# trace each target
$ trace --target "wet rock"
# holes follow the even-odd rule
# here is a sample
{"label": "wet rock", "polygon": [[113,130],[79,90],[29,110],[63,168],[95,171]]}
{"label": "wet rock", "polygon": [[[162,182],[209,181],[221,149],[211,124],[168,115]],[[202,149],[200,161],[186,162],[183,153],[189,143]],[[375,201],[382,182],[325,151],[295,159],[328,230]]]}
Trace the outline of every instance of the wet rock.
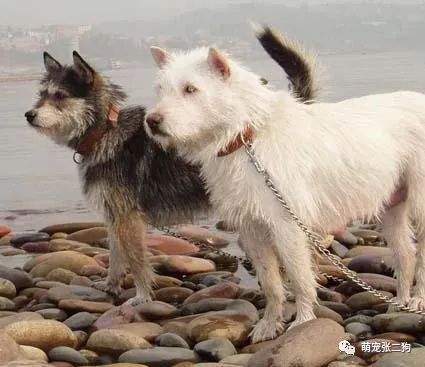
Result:
{"label": "wet rock", "polygon": [[158,250],[167,255],[189,255],[197,253],[200,249],[198,247],[185,240],[170,236],[163,235],[149,234],[146,237],[146,243],[149,248],[152,249]]}
{"label": "wet rock", "polygon": [[49,289],[47,295],[49,299],[55,302],[58,302],[62,300],[70,300],[68,299],[100,302],[107,302],[111,301],[111,296],[100,290],[93,288],[81,286],[71,285],[61,285],[63,286],[56,287]]}
{"label": "wet rock", "polygon": [[137,312],[143,317],[150,320],[155,320],[160,319],[171,318],[176,316],[180,313],[178,309],[171,305],[164,302],[156,301],[148,302],[137,306]]}
{"label": "wet rock", "polygon": [[153,342],[157,337],[163,333],[163,328],[159,325],[154,323],[148,322],[134,322],[132,323],[123,324],[112,327],[111,329],[122,330],[131,333],[148,341],[149,342]]}
{"label": "wet rock", "polygon": [[238,285],[232,282],[225,281],[218,284],[201,290],[193,294],[186,299],[183,304],[185,305],[198,302],[203,299],[218,298],[223,298],[232,299],[237,298],[240,289]]}
{"label": "wet rock", "polygon": [[157,337],[156,342],[159,346],[164,347],[174,347],[190,349],[190,347],[186,341],[180,336],[176,334],[172,333],[165,333]]}
{"label": "wet rock", "polygon": [[54,239],[49,242],[49,246],[48,248],[50,252],[55,252],[71,250],[78,249],[84,247],[89,247],[91,246],[87,244],[82,242],[69,240],[70,239]]}
{"label": "wet rock", "polygon": [[197,355],[192,351],[188,349],[182,348],[154,347],[156,348],[141,350],[132,350],[122,354],[119,358],[119,362],[124,363],[139,363],[148,365],[150,367],[171,367],[181,362],[196,362],[199,360]]}
{"label": "wet rock", "polygon": [[30,274],[34,277],[44,277],[48,275],[51,271],[57,268],[61,268],[72,271],[75,273],[79,273],[81,269],[84,265],[97,265],[96,261],[90,257],[79,253],[74,251],[60,251],[62,252],[51,253],[42,255],[36,258],[34,262],[31,263],[31,267]]}
{"label": "wet rock", "polygon": [[102,227],[104,223],[98,222],[76,222],[74,223],[68,223],[52,225],[45,227],[44,228],[40,230],[40,232],[44,232],[49,234],[51,235],[58,232],[69,234],[83,230],[95,227]]}
{"label": "wet rock", "polygon": [[92,314],[88,312],[79,312],[64,320],[64,322],[63,323],[72,330],[82,330],[87,329],[96,321],[97,317]]}
{"label": "wet rock", "polygon": [[93,330],[99,330],[103,329],[116,327],[120,325],[130,323],[134,320],[137,310],[133,307],[129,305],[124,304],[122,305],[111,309],[99,317],[93,325]]}
{"label": "wet rock", "polygon": [[[304,367],[320,367],[329,363],[337,358],[339,354],[338,343],[343,340],[345,335],[344,330],[340,325],[331,320],[323,319],[316,319],[302,324],[290,330],[280,337],[275,340],[271,345],[259,351],[249,360],[248,367],[268,366],[271,367],[286,367],[295,366]],[[315,343],[311,343],[312,339]]]}
{"label": "wet rock", "polygon": [[59,302],[58,305],[61,309],[73,311],[85,311],[93,313],[104,313],[115,307],[112,303],[103,302],[97,302],[81,300],[71,299],[64,299]]}
{"label": "wet rock", "polygon": [[425,358],[425,348],[415,348],[409,353],[389,353],[383,356],[375,363],[370,366],[375,367],[423,367]]}
{"label": "wet rock", "polygon": [[17,358],[19,355],[19,347],[13,338],[10,337],[7,333],[2,330],[0,330],[0,365],[2,365]]}
{"label": "wet rock", "polygon": [[60,282],[66,284],[70,284],[70,283],[75,276],[77,276],[77,274],[69,270],[61,268],[57,268],[49,272],[46,277],[46,280],[51,281],[55,281]]}
{"label": "wet rock", "polygon": [[7,298],[3,297],[0,297],[0,311],[5,311],[9,310],[10,311],[15,310],[15,303]]}
{"label": "wet rock", "polygon": [[93,228],[84,229],[73,233],[69,235],[67,239],[69,240],[81,242],[93,245],[99,244],[100,241],[107,237],[107,231],[105,227],[91,227]]}
{"label": "wet rock", "polygon": [[[383,301],[368,292],[364,291],[364,292],[357,293],[348,298],[345,303],[352,309],[356,311],[369,308],[373,308],[373,306],[383,303]],[[388,292],[381,292],[385,295],[391,298],[392,298],[392,294]]]}
{"label": "wet rock", "polygon": [[20,346],[21,355],[22,355],[24,359],[30,360],[47,362],[48,358],[45,352],[42,350],[38,348],[30,346],[26,346],[22,345],[24,346]]}
{"label": "wet rock", "polygon": [[194,351],[200,355],[204,359],[208,361],[213,361],[217,362],[226,357],[231,356],[237,354],[236,350],[232,343],[226,338],[212,338],[199,343],[194,346]]}
{"label": "wet rock", "polygon": [[398,313],[393,313],[381,314],[374,316],[371,325],[373,329],[379,332],[401,332],[410,334],[425,333],[425,316],[409,313],[396,312]]}
{"label": "wet rock", "polygon": [[63,321],[67,319],[68,315],[62,310],[55,308],[49,308],[47,309],[42,309],[35,312],[41,315],[42,315],[44,319],[54,320],[59,321]]}
{"label": "wet rock", "polygon": [[103,353],[117,356],[127,351],[134,349],[142,349],[151,348],[151,345],[145,339],[127,331],[114,329],[104,329],[92,333],[89,338],[87,344],[87,348],[98,353]]}
{"label": "wet rock", "polygon": [[192,340],[199,342],[216,337],[223,337],[229,339],[234,345],[239,346],[247,341],[249,333],[253,326],[252,320],[247,316],[234,311],[219,311],[217,312],[211,312],[200,316],[196,318],[189,323],[187,331]]}
{"label": "wet rock", "polygon": [[29,253],[45,253],[49,252],[49,242],[47,241],[41,241],[39,242],[28,242],[21,246],[21,249]]}
{"label": "wet rock", "polygon": [[151,258],[153,263],[157,263],[162,270],[167,273],[174,274],[192,274],[204,272],[208,272],[215,271],[215,265],[213,261],[181,255],[161,255],[159,256],[155,256]]}
{"label": "wet rock", "polygon": [[154,294],[155,294],[155,298],[157,301],[161,301],[172,304],[180,304],[190,296],[194,293],[193,290],[187,288],[179,287],[166,287],[168,288],[163,288],[155,291]]}
{"label": "wet rock", "polygon": [[5,297],[11,299],[15,297],[16,295],[16,288],[14,284],[10,281],[6,279],[2,278],[0,278],[0,297]]}
{"label": "wet rock", "polygon": [[53,348],[59,346],[65,346],[74,347],[76,340],[75,336],[69,328],[61,323],[53,320],[35,320],[31,321],[20,321],[10,324],[3,329],[19,344],[27,345],[39,348],[45,351],[48,351]]}
{"label": "wet rock", "polygon": [[178,229],[177,232],[179,235],[189,239],[196,242],[200,242],[206,244],[217,247],[221,247],[229,245],[229,241],[214,234],[207,229],[198,227],[193,225],[187,225]]}
{"label": "wet rock", "polygon": [[[367,273],[361,273],[357,276],[369,285],[376,289],[383,291],[389,292],[395,294],[396,292],[396,280],[391,277],[379,274]],[[349,295],[363,291],[362,288],[352,281],[345,281],[336,287],[336,291]]]}
{"label": "wet rock", "polygon": [[88,365],[88,360],[80,353],[73,348],[65,347],[57,347],[49,350],[48,356],[51,361],[62,361],[71,363],[77,366]]}
{"label": "wet rock", "polygon": [[24,244],[30,242],[37,242],[49,240],[50,236],[46,233],[38,232],[34,232],[36,233],[28,233],[18,234],[13,236],[10,241],[11,244],[16,247],[20,247]]}
{"label": "wet rock", "polygon": [[13,269],[7,267],[2,265],[0,265],[0,278],[2,278],[11,281],[14,285],[17,291],[19,291],[22,289],[27,288],[32,286],[32,279],[28,274],[21,270]]}

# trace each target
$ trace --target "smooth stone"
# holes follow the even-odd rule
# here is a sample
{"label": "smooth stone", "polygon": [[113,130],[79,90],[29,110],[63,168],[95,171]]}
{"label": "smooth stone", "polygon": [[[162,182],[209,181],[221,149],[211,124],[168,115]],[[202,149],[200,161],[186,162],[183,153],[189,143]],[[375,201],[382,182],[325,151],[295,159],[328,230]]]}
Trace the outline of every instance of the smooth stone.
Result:
{"label": "smooth stone", "polygon": [[29,253],[48,253],[49,251],[49,242],[45,241],[41,241],[39,242],[28,242],[21,246],[21,249]]}
{"label": "smooth stone", "polygon": [[49,240],[50,236],[46,233],[39,232],[35,232],[33,233],[26,233],[18,234],[12,237],[10,241],[11,244],[16,247],[20,247],[24,244],[30,242],[37,242]]}
{"label": "smooth stone", "polygon": [[65,299],[69,299],[89,301],[100,302],[107,302],[111,301],[111,296],[104,292],[97,289],[88,287],[72,285],[64,285],[52,288],[48,290],[47,295],[49,299],[55,302],[58,302]]}
{"label": "smooth stone", "polygon": [[373,319],[372,317],[364,315],[359,314],[350,317],[344,320],[343,325],[345,326],[349,324],[350,323],[360,323],[368,325],[370,325]]}
{"label": "smooth stone", "polygon": [[11,246],[10,241],[13,236],[12,234],[8,234],[2,237],[0,237],[0,247],[5,246]]}
{"label": "smooth stone", "polygon": [[0,297],[0,311],[11,311],[15,310],[15,303],[9,299],[5,297]]}
{"label": "smooth stone", "polygon": [[41,299],[45,299],[47,295],[48,290],[46,289],[31,287],[32,288],[27,288],[21,291],[19,295],[21,296],[25,296],[29,299],[35,300],[39,302]]}
{"label": "smooth stone", "polygon": [[325,306],[321,305],[316,305],[314,308],[314,313],[317,318],[321,318],[330,319],[342,325],[343,321],[343,320],[342,316],[333,310]]}
{"label": "smooth stone", "polygon": [[392,253],[391,249],[386,247],[368,246],[358,246],[349,250],[345,257],[348,258],[353,258],[357,256],[365,255],[380,256],[392,255]]}
{"label": "smooth stone", "polygon": [[82,330],[87,329],[92,326],[92,325],[97,319],[97,317],[92,314],[88,312],[79,312],[64,320],[64,322],[63,323],[72,330]]}
{"label": "smooth stone", "polygon": [[15,297],[16,295],[16,288],[14,284],[9,280],[8,279],[0,278],[0,297],[5,297],[11,299]]}
{"label": "smooth stone", "polygon": [[56,308],[56,305],[52,303],[39,303],[34,305],[30,307],[29,306],[29,311],[35,312],[36,311],[52,308]]}
{"label": "smooth stone", "polygon": [[345,299],[345,297],[340,293],[323,287],[319,287],[317,290],[318,296],[321,300],[335,302],[343,303]]}
{"label": "smooth stone", "polygon": [[179,335],[172,333],[164,333],[157,337],[155,341],[159,346],[164,347],[174,347],[190,349],[190,347],[186,340],[184,339]]}
{"label": "smooth stone", "polygon": [[68,223],[52,225],[45,227],[44,228],[40,230],[40,232],[44,232],[49,234],[51,235],[58,232],[69,234],[83,230],[88,229],[95,227],[102,227],[104,223],[98,222],[77,222],[73,223]]}
{"label": "smooth stone", "polygon": [[346,246],[343,245],[339,242],[335,240],[331,242],[331,248],[333,253],[341,258],[344,258],[347,254],[349,250]]}
{"label": "smooth stone", "polygon": [[68,316],[63,310],[55,308],[47,308],[49,309],[44,309],[36,311],[34,312],[38,313],[43,316],[44,319],[49,319],[53,320],[62,321],[66,320]]}
{"label": "smooth stone", "polygon": [[57,367],[52,364],[48,364],[47,362],[42,361],[26,360],[20,359],[15,361],[11,361],[1,367]]}
{"label": "smooth stone", "polygon": [[51,271],[57,268],[61,268],[66,269],[78,274],[81,269],[84,265],[97,265],[96,261],[90,257],[80,253],[73,251],[62,251],[60,252],[44,254],[36,258],[33,268],[31,268],[30,273],[33,277],[44,277],[48,275]]}
{"label": "smooth stone", "polygon": [[382,234],[376,231],[367,229],[350,229],[350,232],[356,236],[362,238],[366,244],[369,244],[384,240]]}
{"label": "smooth stone", "polygon": [[104,277],[107,275],[107,271],[105,268],[98,265],[86,265],[82,267],[79,273],[80,276],[84,276],[89,277],[93,275],[101,275],[99,276]]}
{"label": "smooth stone", "polygon": [[318,267],[319,273],[324,273],[331,276],[345,280],[348,279],[346,274],[343,273],[340,269],[333,265],[320,265],[319,263]]}
{"label": "smooth stone", "polygon": [[70,283],[75,276],[77,276],[77,274],[69,270],[61,268],[58,268],[51,271],[47,274],[46,279],[48,281],[55,281],[60,282],[66,284],[70,284]]}
{"label": "smooth stone", "polygon": [[413,348],[410,353],[398,353],[400,352],[393,353],[389,353],[383,356],[375,363],[370,366],[373,367],[424,367],[425,355],[425,348]]}
{"label": "smooth stone", "polygon": [[45,351],[48,351],[53,348],[59,346],[65,346],[74,347],[76,340],[75,336],[69,328],[60,322],[53,320],[35,320],[31,321],[20,321],[10,324],[3,329],[19,344],[27,345],[39,348]]}
{"label": "smooth stone", "polygon": [[196,318],[189,323],[187,331],[192,340],[199,342],[216,337],[223,337],[228,339],[236,346],[243,344],[247,341],[249,333],[251,330],[254,324],[251,319],[247,316],[234,311],[219,311],[217,312],[210,312]]}
{"label": "smooth stone", "polygon": [[207,229],[192,225],[188,225],[181,227],[177,230],[177,234],[181,236],[189,239],[196,242],[200,242],[209,245],[217,247],[223,247],[228,245],[229,241],[223,238],[216,235]]}
{"label": "smooth stone", "polygon": [[253,355],[252,353],[243,353],[239,354],[233,355],[220,360],[220,363],[233,365],[245,367],[248,366],[249,361]]}
{"label": "smooth stone", "polygon": [[180,311],[175,307],[171,305],[164,302],[156,301],[151,301],[137,306],[137,311],[141,316],[150,320],[155,320],[160,319],[171,318],[179,315]]}
{"label": "smooth stone", "polygon": [[93,245],[99,244],[100,241],[107,237],[107,231],[105,227],[91,227],[93,228],[84,229],[73,233],[69,235],[67,239],[69,240],[81,242]]}
{"label": "smooth stone", "polygon": [[185,240],[178,238],[166,235],[146,234],[146,243],[148,248],[158,250],[167,255],[190,255],[199,252],[199,248],[191,243]]}
{"label": "smooth stone", "polygon": [[392,273],[394,262],[392,256],[363,255],[355,257],[351,259],[347,266],[349,269],[354,271],[358,273],[371,273],[382,274],[386,275]]}
{"label": "smooth stone", "polygon": [[49,350],[48,356],[51,361],[60,361],[72,363],[72,364],[77,366],[88,365],[89,361],[80,353],[74,349],[69,347],[57,347]]}
{"label": "smooth stone", "polygon": [[8,227],[3,225],[0,225],[0,238],[2,238],[7,235],[11,232],[11,228]]}
{"label": "smooth stone", "polygon": [[68,236],[68,234],[63,232],[56,232],[52,234],[50,238],[53,239],[66,239]]}
{"label": "smooth stone", "polygon": [[131,333],[148,341],[149,342],[154,342],[157,337],[163,333],[163,328],[159,325],[154,323],[148,322],[135,322],[131,323],[123,324],[111,327],[111,329],[122,330],[126,332]]}
{"label": "smooth stone", "polygon": [[[380,274],[368,273],[359,273],[358,276],[360,279],[369,285],[378,290],[389,292],[395,294],[396,292],[396,281],[394,278]],[[336,287],[336,291],[337,291],[350,296],[356,293],[364,291],[363,289],[351,280],[342,283]]]}
{"label": "smooth stone", "polygon": [[115,363],[111,364],[106,364],[108,365],[102,364],[102,367],[148,367],[148,366],[137,363],[138,364],[130,363]]}
{"label": "smooth stone", "polygon": [[193,350],[197,353],[204,359],[208,361],[212,361],[217,362],[226,357],[231,356],[237,354],[237,351],[233,345],[228,339],[224,338],[213,338],[200,342],[195,345]]}
{"label": "smooth stone", "polygon": [[11,324],[15,323],[19,321],[25,321],[42,320],[43,318],[42,316],[34,312],[23,312],[19,313],[13,313],[12,315],[3,317],[0,318],[0,329],[4,329],[7,326]]}
{"label": "smooth stone", "polygon": [[154,256],[151,258],[153,262],[158,262],[161,269],[168,273],[175,274],[180,274],[184,275],[215,271],[217,269],[213,261],[181,255],[161,255],[159,256]]}
{"label": "smooth stone", "polygon": [[381,333],[386,332],[401,332],[411,334],[417,334],[425,332],[425,316],[409,313],[398,312],[394,313],[381,314],[374,316],[371,325],[373,329]]}
{"label": "smooth stone", "polygon": [[103,302],[98,302],[81,300],[73,299],[64,299],[58,302],[58,307],[65,310],[76,311],[85,311],[93,313],[104,313],[115,307],[112,303]]}
{"label": "smooth stone", "polygon": [[50,240],[48,250],[49,248],[49,252],[55,252],[71,250],[78,249],[84,247],[90,247],[90,245],[83,242],[75,241],[67,239],[52,239],[54,240]]}
{"label": "smooth stone", "polygon": [[127,351],[135,349],[142,349],[151,348],[151,344],[143,338],[138,336],[133,333],[127,331],[115,329],[105,329],[99,330],[91,334],[87,342],[87,348],[101,354],[103,353],[117,356]]}
{"label": "smooth stone", "polygon": [[21,354],[23,354],[24,358],[28,360],[41,361],[48,362],[48,357],[46,353],[42,350],[38,348],[35,347],[22,345],[20,348]]}
{"label": "smooth stone", "polygon": [[[154,288],[159,289],[170,287],[178,287],[182,286],[182,281],[176,278],[168,276],[166,276],[155,274],[154,277]],[[133,287],[134,285],[134,281],[132,285]]]}
{"label": "smooth stone", "polygon": [[35,283],[35,286],[39,288],[48,289],[55,288],[53,287],[63,286],[64,284],[60,282],[52,281],[46,281],[42,280],[44,281],[39,281]]}
{"label": "smooth stone", "polygon": [[183,305],[185,305],[198,302],[203,299],[218,298],[223,298],[232,299],[237,298],[238,294],[239,294],[240,288],[236,283],[225,281],[218,284],[203,289],[195,293],[190,296],[184,301]]}
{"label": "smooth stone", "polygon": [[137,313],[137,309],[129,305],[124,304],[120,306],[112,308],[103,314],[97,319],[93,325],[93,330],[98,330],[116,327],[123,324],[127,324],[133,322],[133,321]]}
{"label": "smooth stone", "polygon": [[334,302],[326,301],[321,301],[320,304],[336,312],[342,316],[344,318],[351,316],[352,312],[352,310],[347,304]]}
{"label": "smooth stone", "polygon": [[70,285],[76,285],[88,287],[93,287],[94,282],[90,279],[87,277],[76,275],[75,278],[74,276],[69,284]]}
{"label": "smooth stone", "polygon": [[255,353],[249,361],[248,367],[257,367],[261,366],[276,367],[321,367],[331,362],[337,358],[340,353],[338,347],[339,342],[344,339],[345,335],[343,327],[331,320],[325,319],[316,319],[304,323],[293,328],[272,342],[272,344]]}
{"label": "smooth stone", "polygon": [[413,343],[416,341],[416,337],[412,335],[404,333],[398,332],[385,332],[387,333],[378,334],[374,335],[375,338],[379,338],[392,340],[398,342],[404,342]]}
{"label": "smooth stone", "polygon": [[0,365],[2,365],[19,357],[19,347],[13,338],[7,334],[7,333],[2,330],[0,330]]}
{"label": "smooth stone", "polygon": [[156,300],[172,304],[179,304],[183,303],[186,299],[194,293],[194,291],[190,289],[181,287],[168,287],[157,290],[154,292]]}
{"label": "smooth stone", "polygon": [[350,333],[354,335],[358,338],[360,339],[364,339],[372,335],[372,329],[369,325],[360,323],[358,322],[354,322],[347,324],[345,327],[346,332]]}
{"label": "smooth stone", "polygon": [[8,248],[2,249],[0,251],[0,255],[2,255],[4,257],[14,256],[18,255],[22,255],[26,254],[26,251],[22,249],[16,248],[14,248],[10,247],[12,248]]}
{"label": "smooth stone", "polygon": [[346,231],[335,233],[334,235],[334,239],[341,243],[345,244],[350,247],[357,245],[358,241],[358,238],[352,234],[352,233],[347,230],[344,230]]}
{"label": "smooth stone", "polygon": [[206,277],[212,276],[217,277],[223,279],[227,279],[233,276],[233,273],[232,273],[228,271],[214,271],[210,272],[207,272],[190,275],[184,279],[188,281],[195,283],[202,283]]}
{"label": "smooth stone", "polygon": [[88,338],[88,333],[84,331],[80,330],[77,330],[73,331],[73,333],[76,338],[77,341],[75,346],[74,349],[80,349],[84,346],[86,345]]}
{"label": "smooth stone", "polygon": [[[103,254],[108,252],[108,250],[102,248],[96,247],[81,247],[77,249],[74,250],[77,252],[93,258],[98,255]],[[96,260],[95,259],[97,265],[98,264]]]}
{"label": "smooth stone", "polygon": [[199,357],[192,351],[188,349],[182,348],[155,347],[151,349],[139,350],[132,350],[122,354],[119,358],[119,362],[126,363],[137,363],[146,364],[150,367],[172,367],[178,363],[183,362],[195,362],[199,361]]}
{"label": "smooth stone", "polygon": [[[345,304],[355,311],[364,309],[371,308],[376,305],[383,303],[383,301],[372,294],[368,292],[364,291],[364,292],[357,293],[348,298],[345,302]],[[392,298],[394,294],[387,292],[381,292],[382,294]]]}

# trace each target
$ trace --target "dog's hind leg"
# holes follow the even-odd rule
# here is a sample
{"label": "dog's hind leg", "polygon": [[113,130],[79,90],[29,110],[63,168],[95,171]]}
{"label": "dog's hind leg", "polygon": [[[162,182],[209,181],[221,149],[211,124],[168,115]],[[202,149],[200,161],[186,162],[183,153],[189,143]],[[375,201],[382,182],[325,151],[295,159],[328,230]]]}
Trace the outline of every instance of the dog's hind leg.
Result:
{"label": "dog's hind leg", "polygon": [[387,209],[382,218],[383,230],[383,235],[389,246],[392,250],[394,255],[395,269],[395,273],[397,280],[397,301],[404,305],[408,303],[410,299],[410,293],[414,278],[415,258],[416,249],[413,243],[413,234],[409,225],[408,206],[407,202],[402,202],[391,208]]}
{"label": "dog's hind leg", "polygon": [[283,332],[284,326],[282,319],[283,311],[283,305],[285,301],[285,291],[280,273],[278,257],[271,243],[270,232],[265,225],[254,223],[245,223],[240,230],[240,240],[242,248],[250,259],[256,271],[259,282],[266,298],[266,306],[263,318],[257,323],[250,335],[253,343],[269,339],[273,339]]}
{"label": "dog's hind leg", "polygon": [[276,247],[281,261],[285,268],[290,283],[295,295],[297,313],[295,321],[291,324],[290,328],[316,318],[312,308],[317,301],[317,294],[316,289],[317,285],[313,269],[312,252],[302,232],[292,223],[283,221],[275,225],[274,230]]}
{"label": "dog's hind leg", "polygon": [[151,300],[153,278],[153,272],[146,253],[145,236],[145,223],[141,213],[134,211],[121,218],[117,219],[113,224],[113,228],[118,240],[120,248],[128,263],[130,271],[133,275],[136,288],[136,296],[126,302],[129,304],[135,305],[139,303],[143,303]]}

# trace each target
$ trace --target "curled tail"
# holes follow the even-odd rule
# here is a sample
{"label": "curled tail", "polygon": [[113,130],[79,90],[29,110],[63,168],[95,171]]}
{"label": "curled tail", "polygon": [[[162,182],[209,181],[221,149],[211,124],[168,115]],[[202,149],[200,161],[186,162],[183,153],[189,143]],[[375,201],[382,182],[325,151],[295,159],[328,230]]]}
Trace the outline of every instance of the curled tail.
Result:
{"label": "curled tail", "polygon": [[316,73],[315,71],[317,67],[314,57],[310,54],[300,45],[296,42],[284,37],[266,26],[265,27],[255,24],[251,24],[254,30],[257,38],[262,46],[272,59],[276,61],[283,69],[286,73],[289,80],[292,86],[292,94],[304,103],[312,103],[317,97],[319,90],[317,84]]}

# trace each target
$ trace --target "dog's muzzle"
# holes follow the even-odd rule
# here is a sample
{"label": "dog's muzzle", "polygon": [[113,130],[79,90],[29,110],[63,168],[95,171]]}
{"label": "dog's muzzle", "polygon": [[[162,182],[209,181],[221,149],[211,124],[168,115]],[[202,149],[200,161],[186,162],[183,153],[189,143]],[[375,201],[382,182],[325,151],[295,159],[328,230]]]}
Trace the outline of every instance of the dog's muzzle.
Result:
{"label": "dog's muzzle", "polygon": [[155,113],[150,113],[146,118],[146,122],[150,130],[152,135],[156,135],[167,136],[167,134],[161,130],[160,126],[163,121],[163,117],[160,113],[154,112]]}
{"label": "dog's muzzle", "polygon": [[37,115],[37,112],[34,110],[30,110],[25,113],[25,117],[27,120],[27,122],[33,126],[37,126],[34,124],[34,120]]}

